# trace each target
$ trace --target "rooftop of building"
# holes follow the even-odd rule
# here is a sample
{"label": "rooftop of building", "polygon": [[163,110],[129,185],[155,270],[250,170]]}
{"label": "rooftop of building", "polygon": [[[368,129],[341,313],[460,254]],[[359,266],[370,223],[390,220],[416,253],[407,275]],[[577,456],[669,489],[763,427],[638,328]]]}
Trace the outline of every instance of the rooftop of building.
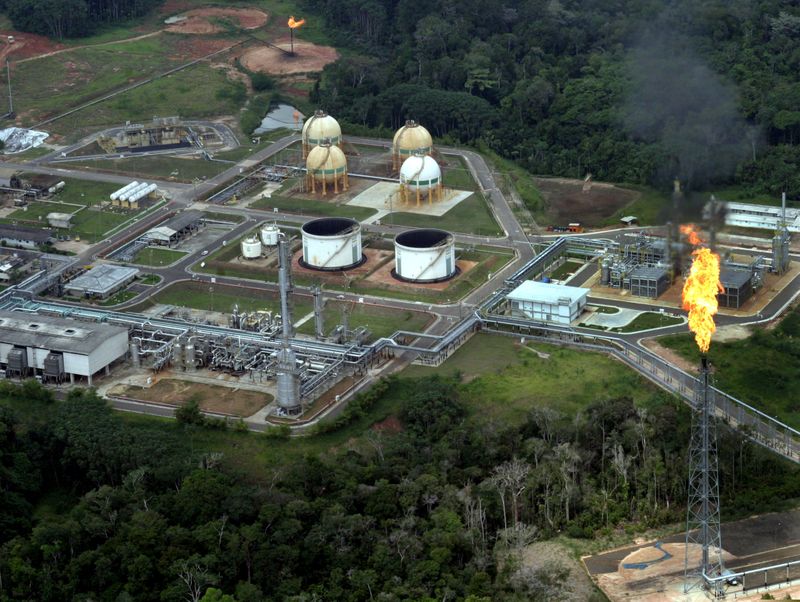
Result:
{"label": "rooftop of building", "polygon": [[629,276],[634,278],[658,280],[664,278],[668,278],[668,271],[664,268],[649,266],[639,266],[630,271]]}
{"label": "rooftop of building", "polygon": [[203,212],[198,210],[185,210],[162,223],[159,227],[164,227],[169,228],[177,232],[182,230],[190,226],[199,221],[203,218]]}
{"label": "rooftop of building", "polygon": [[589,289],[528,280],[521,284],[507,295],[507,298],[514,300],[558,304],[567,301],[571,303],[578,301],[589,293]]}
{"label": "rooftop of building", "polygon": [[108,264],[102,264],[94,267],[85,273],[75,278],[67,284],[67,288],[72,289],[83,289],[89,292],[102,294],[111,290],[138,275],[139,270],[131,267]]}
{"label": "rooftop of building", "polygon": [[49,230],[20,226],[4,225],[0,225],[0,239],[5,240],[21,240],[30,241],[41,244],[49,241],[52,237],[52,232]]}
{"label": "rooftop of building", "polygon": [[72,319],[9,311],[0,311],[0,340],[4,343],[53,351],[77,353],[87,355],[97,348],[105,341],[110,338],[126,332],[125,328],[105,324],[81,322]]}
{"label": "rooftop of building", "polygon": [[740,288],[746,285],[751,280],[752,276],[749,271],[737,269],[722,267],[720,273],[720,283],[726,288]]}

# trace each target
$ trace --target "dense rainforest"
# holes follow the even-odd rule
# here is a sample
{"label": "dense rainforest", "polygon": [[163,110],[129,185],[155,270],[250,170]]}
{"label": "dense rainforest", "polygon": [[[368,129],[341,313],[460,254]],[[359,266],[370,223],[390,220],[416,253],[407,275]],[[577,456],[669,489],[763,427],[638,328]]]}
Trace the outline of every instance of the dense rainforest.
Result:
{"label": "dense rainforest", "polygon": [[[403,600],[535,601],[573,599],[565,568],[554,561],[536,567],[520,564],[521,553],[531,542],[562,534],[575,538],[602,536],[626,528],[630,532],[684,519],[685,469],[690,412],[678,402],[655,390],[645,408],[625,398],[599,399],[575,416],[537,407],[516,425],[476,419],[465,410],[461,386],[456,378],[399,379],[393,376],[353,402],[340,422],[369,411],[381,396],[392,394],[403,401],[393,429],[372,428],[325,452],[288,456],[265,467],[254,457],[238,467],[197,436],[212,427],[189,410],[176,422],[125,418],[89,391],[74,390],[61,402],[34,382],[0,385],[0,600],[220,601]],[[761,449],[724,430],[719,444],[723,507],[729,516],[773,507],[776,502],[800,495],[800,473]],[[290,443],[249,433],[225,432],[226,441],[235,447],[260,436],[265,446]]]}
{"label": "dense rainforest", "polygon": [[118,23],[146,14],[155,6],[162,4],[162,0],[0,0],[0,9],[6,12],[15,29],[48,36],[59,40],[68,37],[79,37],[93,34],[100,26]]}
{"label": "dense rainforest", "polygon": [[455,142],[474,143],[479,139],[500,154],[537,173],[581,177],[590,172],[604,180],[665,186],[676,176],[696,189],[736,183],[753,193],[800,195],[800,80],[800,8],[793,0],[507,0],[498,4],[489,0],[305,0],[306,6],[325,17],[336,43],[368,50],[357,57],[349,56],[325,68],[312,99],[349,123],[371,128],[395,128],[410,116],[427,125],[434,134]]}

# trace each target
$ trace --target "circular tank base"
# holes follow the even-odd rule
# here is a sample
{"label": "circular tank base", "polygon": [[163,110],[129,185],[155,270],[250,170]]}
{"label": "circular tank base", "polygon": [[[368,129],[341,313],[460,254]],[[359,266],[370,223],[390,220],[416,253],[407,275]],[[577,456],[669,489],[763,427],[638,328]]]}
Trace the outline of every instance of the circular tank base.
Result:
{"label": "circular tank base", "polygon": [[390,271],[393,278],[399,281],[408,283],[425,284],[444,282],[450,280],[461,273],[461,269],[457,267],[451,275],[445,277],[432,279],[410,279],[398,275],[395,268]]}
{"label": "circular tank base", "polygon": [[306,269],[325,272],[340,272],[349,270],[361,266],[367,261],[367,257],[362,252],[361,258],[358,262],[344,267],[318,267],[307,263],[302,256],[302,254],[298,261],[300,266]]}

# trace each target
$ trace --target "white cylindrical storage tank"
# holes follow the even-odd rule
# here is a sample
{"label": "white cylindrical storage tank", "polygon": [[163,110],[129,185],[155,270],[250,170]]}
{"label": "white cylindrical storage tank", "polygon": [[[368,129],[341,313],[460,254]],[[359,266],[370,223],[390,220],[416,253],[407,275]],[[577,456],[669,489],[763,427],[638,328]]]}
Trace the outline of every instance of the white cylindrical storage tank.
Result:
{"label": "white cylindrical storage tank", "polygon": [[312,117],[305,121],[302,130],[302,144],[306,149],[306,153],[311,148],[322,143],[326,138],[331,144],[340,145],[342,135],[341,128],[337,121],[323,110],[317,110]]}
{"label": "white cylindrical storage tank", "polygon": [[134,188],[138,187],[141,184],[137,181],[133,181],[127,185],[117,190],[110,195],[110,200],[114,201],[118,199],[121,195]]}
{"label": "white cylindrical storage tank", "polygon": [[322,218],[308,221],[302,226],[303,258],[302,263],[304,267],[322,270],[342,270],[354,267],[363,263],[364,257],[362,253],[361,226],[357,221],[347,218]]}
{"label": "white cylindrical storage tank", "polygon": [[457,272],[454,238],[450,233],[437,229],[417,229],[404,232],[395,237],[395,268],[393,275],[401,280],[417,282],[436,282],[452,278]]}
{"label": "white cylindrical storage tank", "polygon": [[241,250],[242,256],[246,259],[253,259],[261,257],[262,245],[260,241],[255,236],[244,239],[241,244]]}
{"label": "white cylindrical storage tank", "polygon": [[428,155],[416,154],[407,158],[403,163],[400,170],[400,183],[414,191],[427,192],[432,189],[437,188],[441,183],[441,170],[435,159]]}
{"label": "white cylindrical storage tank", "polygon": [[412,120],[408,120],[394,135],[392,147],[392,154],[401,162],[406,158],[418,152],[425,154],[431,153],[433,145],[432,138],[427,129]]}
{"label": "white cylindrical storage tank", "polygon": [[278,226],[274,224],[269,224],[262,227],[260,233],[262,243],[267,246],[277,246],[281,232]]}

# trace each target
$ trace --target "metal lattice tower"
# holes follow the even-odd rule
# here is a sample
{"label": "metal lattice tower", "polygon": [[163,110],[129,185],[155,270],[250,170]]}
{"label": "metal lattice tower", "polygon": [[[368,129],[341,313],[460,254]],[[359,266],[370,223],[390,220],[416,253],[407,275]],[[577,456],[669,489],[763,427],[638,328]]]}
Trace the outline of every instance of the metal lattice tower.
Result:
{"label": "metal lattice tower", "polygon": [[[689,469],[685,564],[685,592],[709,587],[706,578],[720,577],[724,569],[722,554],[720,520],[719,485],[716,428],[709,392],[709,368],[705,355],[702,360],[702,366],[695,397],[689,459]],[[690,549],[691,543],[701,548],[701,557],[699,565],[690,560]],[[715,596],[720,592],[714,591]]]}

